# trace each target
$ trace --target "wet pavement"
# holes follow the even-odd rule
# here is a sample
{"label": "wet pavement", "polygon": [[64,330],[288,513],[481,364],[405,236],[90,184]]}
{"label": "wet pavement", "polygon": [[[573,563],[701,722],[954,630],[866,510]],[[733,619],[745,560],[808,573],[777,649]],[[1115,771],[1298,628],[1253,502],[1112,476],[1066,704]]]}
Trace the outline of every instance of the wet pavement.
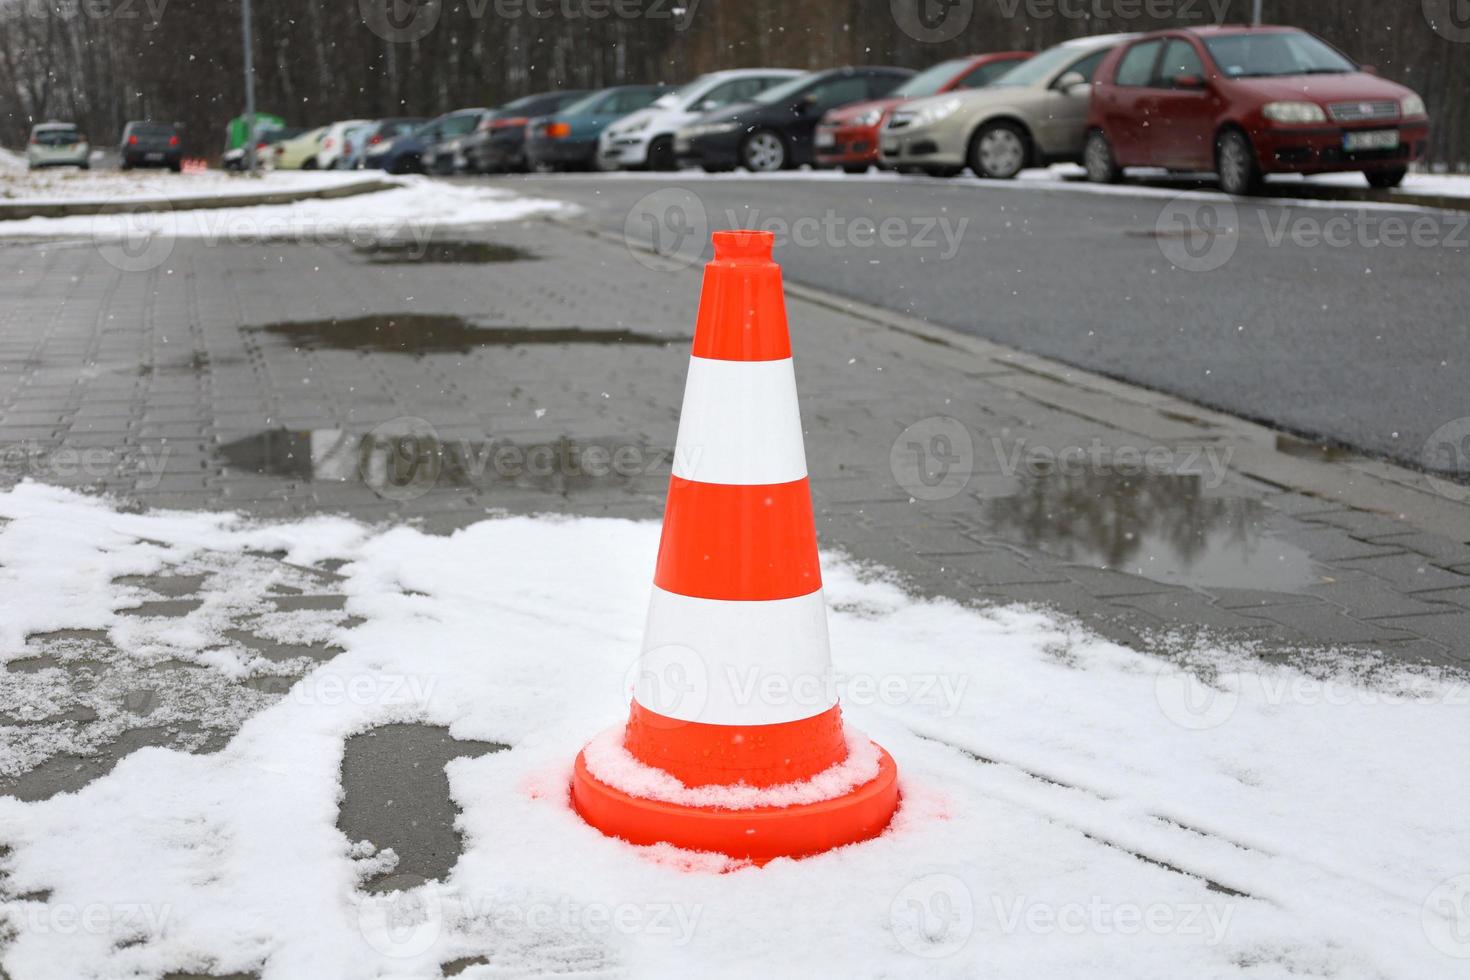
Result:
{"label": "wet pavement", "polygon": [[306,350],[335,350],[406,354],[465,353],[476,347],[513,347],[572,344],[663,346],[690,338],[660,337],[629,330],[570,327],[485,326],[455,315],[405,313],[298,322],[284,322],[253,328],[288,339],[295,348]]}

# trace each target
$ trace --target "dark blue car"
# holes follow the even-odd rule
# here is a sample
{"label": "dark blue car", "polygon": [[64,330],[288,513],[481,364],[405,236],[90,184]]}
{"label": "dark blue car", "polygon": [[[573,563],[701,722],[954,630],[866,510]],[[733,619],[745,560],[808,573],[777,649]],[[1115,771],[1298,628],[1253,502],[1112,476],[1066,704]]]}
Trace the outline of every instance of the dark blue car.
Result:
{"label": "dark blue car", "polygon": [[591,169],[595,163],[599,138],[604,128],[620,118],[645,107],[664,94],[675,89],[671,85],[632,85],[608,88],[595,92],[548,115],[532,118],[527,125],[525,153],[529,165],[535,169],[572,170]]}
{"label": "dark blue car", "polygon": [[424,172],[423,158],[425,150],[431,145],[449,139],[470,134],[487,111],[481,107],[453,111],[432,119],[414,131],[373,147],[363,157],[363,167],[369,169],[379,169],[395,174]]}

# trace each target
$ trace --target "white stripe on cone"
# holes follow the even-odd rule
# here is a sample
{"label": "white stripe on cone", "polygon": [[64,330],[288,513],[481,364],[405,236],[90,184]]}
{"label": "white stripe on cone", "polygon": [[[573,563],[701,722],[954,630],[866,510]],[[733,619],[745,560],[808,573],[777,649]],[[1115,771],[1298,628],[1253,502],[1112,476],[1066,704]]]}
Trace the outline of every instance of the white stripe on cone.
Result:
{"label": "white stripe on cone", "polygon": [[672,470],[674,476],[704,483],[732,485],[763,485],[787,483],[806,477],[807,471],[792,359],[765,361],[733,361],[691,357]]}
{"label": "white stripe on cone", "polygon": [[685,721],[724,725],[763,725],[795,721],[819,715],[837,702],[831,671],[825,604],[821,589],[801,597],[762,601],[717,600],[679,595],[654,586],[634,694],[639,705],[658,714]]}

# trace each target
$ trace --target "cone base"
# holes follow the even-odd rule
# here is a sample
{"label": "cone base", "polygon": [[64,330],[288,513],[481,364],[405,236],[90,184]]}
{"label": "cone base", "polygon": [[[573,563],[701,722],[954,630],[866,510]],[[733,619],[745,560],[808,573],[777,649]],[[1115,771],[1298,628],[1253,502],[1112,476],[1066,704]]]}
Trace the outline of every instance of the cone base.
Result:
{"label": "cone base", "polygon": [[586,822],[607,835],[640,845],[664,843],[691,850],[720,853],[762,864],[779,857],[804,857],[875,837],[887,827],[898,805],[897,766],[889,754],[879,746],[879,775],[841,797],[789,807],[760,807],[742,810],[703,808],[635,797],[599,781],[588,770],[583,753],[577,754],[571,790],[573,806]]}

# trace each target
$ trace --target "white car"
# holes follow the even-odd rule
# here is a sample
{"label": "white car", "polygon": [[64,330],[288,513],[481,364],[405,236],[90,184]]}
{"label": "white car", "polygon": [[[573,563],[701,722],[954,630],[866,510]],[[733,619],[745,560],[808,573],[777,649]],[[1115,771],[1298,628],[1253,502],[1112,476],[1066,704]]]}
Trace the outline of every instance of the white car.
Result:
{"label": "white car", "polygon": [[749,100],[771,86],[804,73],[796,70],[771,68],[730,70],[708,73],[661,97],[651,105],[619,119],[604,130],[599,139],[597,162],[600,170],[637,169],[671,170],[676,168],[674,133],[692,120],[714,109]]}
{"label": "white car", "polygon": [[33,170],[44,166],[76,166],[82,169],[89,169],[90,143],[73,123],[47,122],[33,126],[27,145],[26,156],[29,168]]}
{"label": "white car", "polygon": [[348,142],[353,131],[370,126],[372,121],[359,119],[339,121],[330,125],[323,137],[320,150],[316,153],[316,168],[326,170],[343,166],[350,157]]}

